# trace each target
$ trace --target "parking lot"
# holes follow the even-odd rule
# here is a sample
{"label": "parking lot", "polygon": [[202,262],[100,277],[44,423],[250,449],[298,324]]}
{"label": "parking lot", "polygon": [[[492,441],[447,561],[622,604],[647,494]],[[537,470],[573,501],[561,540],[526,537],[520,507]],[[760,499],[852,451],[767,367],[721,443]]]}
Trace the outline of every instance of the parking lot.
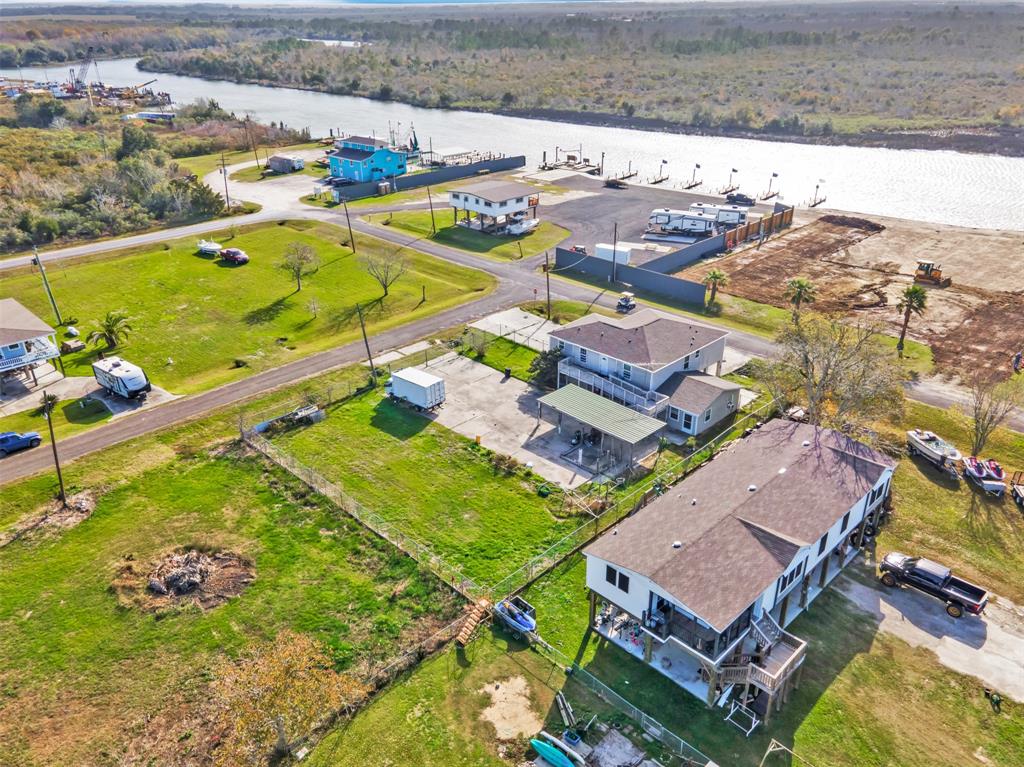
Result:
{"label": "parking lot", "polygon": [[592,475],[559,457],[569,446],[550,424],[539,420],[537,400],[544,393],[517,379],[504,377],[501,372],[462,356],[452,353],[430,362],[429,372],[445,379],[445,404],[428,418],[470,439],[478,439],[484,447],[513,457],[522,464],[530,464],[533,471],[545,479],[565,487],[573,488],[589,480]]}

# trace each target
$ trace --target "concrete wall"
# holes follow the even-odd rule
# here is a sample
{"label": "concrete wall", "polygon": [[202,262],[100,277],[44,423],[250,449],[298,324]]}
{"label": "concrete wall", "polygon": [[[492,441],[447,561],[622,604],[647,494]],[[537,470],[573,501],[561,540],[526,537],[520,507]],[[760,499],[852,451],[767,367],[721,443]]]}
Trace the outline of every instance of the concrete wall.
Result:
{"label": "concrete wall", "polygon": [[[686,303],[701,305],[704,301],[705,289],[702,284],[677,278],[641,267],[618,265],[615,270],[618,283],[625,283],[633,287]],[[556,248],[555,266],[560,269],[570,267],[567,271],[574,271],[602,281],[610,281],[612,263],[590,256],[585,256],[560,248]]]}
{"label": "concrete wall", "polygon": [[722,234],[697,241],[673,252],[646,262],[644,268],[653,271],[669,274],[677,271],[695,262],[706,255],[721,252],[725,249],[725,236]]}
{"label": "concrete wall", "polygon": [[[483,173],[510,170],[526,166],[526,156],[518,156],[497,158],[468,164],[441,168],[435,170],[401,176],[393,181],[393,191],[403,191],[475,176]],[[377,195],[377,181],[335,188],[335,192],[349,201]]]}

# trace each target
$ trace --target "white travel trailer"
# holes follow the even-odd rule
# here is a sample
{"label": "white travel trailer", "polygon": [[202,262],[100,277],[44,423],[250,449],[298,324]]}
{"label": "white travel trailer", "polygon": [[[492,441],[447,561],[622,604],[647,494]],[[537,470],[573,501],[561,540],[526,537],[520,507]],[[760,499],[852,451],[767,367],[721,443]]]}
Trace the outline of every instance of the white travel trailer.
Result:
{"label": "white travel trailer", "polygon": [[716,219],[713,214],[701,212],[674,210],[666,208],[653,210],[648,221],[647,232],[657,234],[680,234],[692,236],[707,236],[715,233]]}
{"label": "white travel trailer", "polygon": [[116,394],[127,399],[135,399],[143,396],[151,390],[151,384],[142,368],[115,356],[102,359],[93,363],[92,367],[97,383],[109,393]]}
{"label": "white travel trailer", "polygon": [[741,225],[747,222],[748,214],[748,208],[736,205],[720,205],[712,203],[706,203],[698,202],[690,205],[689,209],[691,213],[702,213],[713,217],[718,224],[727,225]]}

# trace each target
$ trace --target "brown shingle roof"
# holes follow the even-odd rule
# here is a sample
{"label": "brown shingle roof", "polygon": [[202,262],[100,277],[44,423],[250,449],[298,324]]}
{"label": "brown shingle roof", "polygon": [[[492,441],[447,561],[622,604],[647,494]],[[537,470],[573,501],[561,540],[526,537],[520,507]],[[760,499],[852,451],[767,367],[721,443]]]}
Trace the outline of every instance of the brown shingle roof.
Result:
{"label": "brown shingle roof", "polygon": [[724,393],[732,391],[739,391],[742,387],[730,381],[702,373],[673,373],[657,391],[669,397],[669,404],[693,414],[700,414],[709,407]]}
{"label": "brown shingle roof", "polygon": [[[817,540],[876,484],[884,471],[895,464],[890,458],[833,430],[779,420],[770,422],[746,438],[733,443],[729,449],[586,548],[584,552],[646,576],[716,629],[723,630],[784,572],[797,550]],[[673,548],[672,541],[681,541],[681,548]]]}
{"label": "brown shingle roof", "polygon": [[0,299],[0,345],[14,344],[19,342],[53,334],[54,330],[13,298]]}
{"label": "brown shingle roof", "polygon": [[594,314],[587,315],[551,332],[551,336],[643,368],[657,370],[725,336],[728,332],[651,309],[644,309],[622,318],[610,318]]}

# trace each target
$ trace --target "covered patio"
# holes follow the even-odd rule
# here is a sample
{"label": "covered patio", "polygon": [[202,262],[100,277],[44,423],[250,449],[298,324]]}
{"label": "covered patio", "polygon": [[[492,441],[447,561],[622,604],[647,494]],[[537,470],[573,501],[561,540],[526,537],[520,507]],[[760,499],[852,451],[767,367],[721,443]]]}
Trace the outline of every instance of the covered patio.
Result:
{"label": "covered patio", "polygon": [[665,427],[665,423],[570,383],[538,399],[538,418],[553,423],[566,448],[562,457],[592,472],[616,476],[632,468],[634,464],[657,450],[660,434]]}

